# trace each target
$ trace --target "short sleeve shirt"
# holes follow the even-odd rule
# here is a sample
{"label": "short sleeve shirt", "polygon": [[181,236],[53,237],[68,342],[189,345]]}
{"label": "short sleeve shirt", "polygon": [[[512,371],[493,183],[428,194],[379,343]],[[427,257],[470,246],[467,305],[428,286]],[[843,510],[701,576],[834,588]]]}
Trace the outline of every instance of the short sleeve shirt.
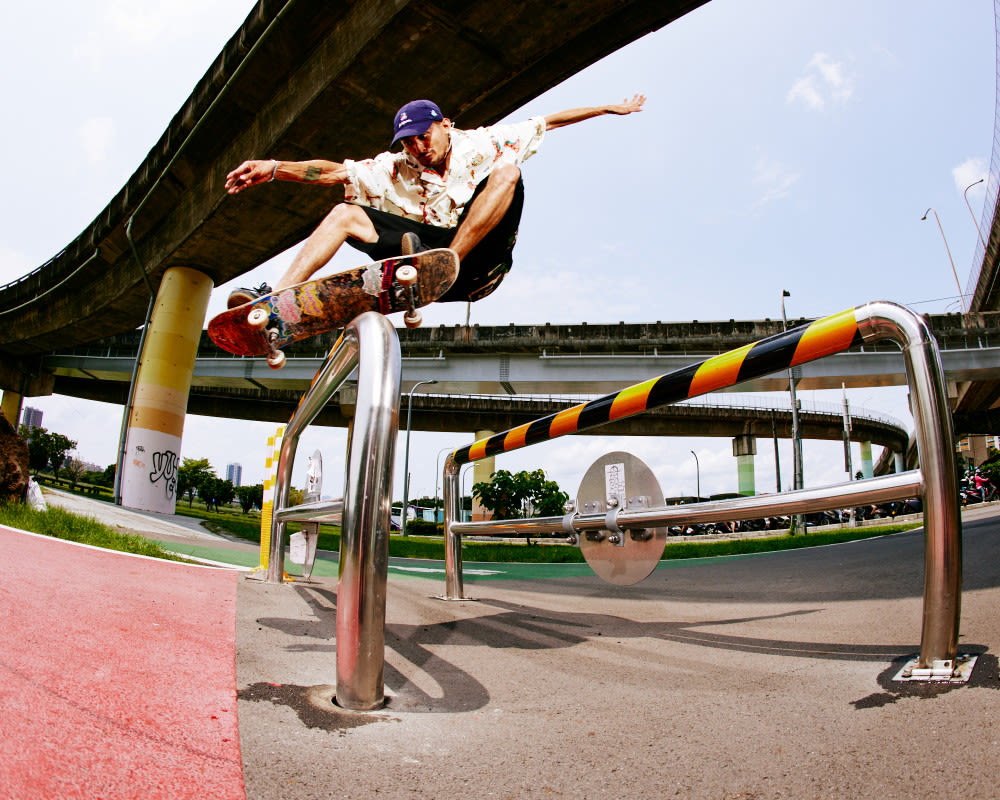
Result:
{"label": "short sleeve shirt", "polygon": [[477,187],[497,165],[518,165],[535,153],[541,144],[546,128],[544,117],[537,117],[520,123],[467,130],[451,128],[451,156],[448,170],[444,176],[425,168],[405,153],[386,152],[367,160],[343,162],[348,174],[348,182],[345,187],[345,200],[438,227],[454,228]]}

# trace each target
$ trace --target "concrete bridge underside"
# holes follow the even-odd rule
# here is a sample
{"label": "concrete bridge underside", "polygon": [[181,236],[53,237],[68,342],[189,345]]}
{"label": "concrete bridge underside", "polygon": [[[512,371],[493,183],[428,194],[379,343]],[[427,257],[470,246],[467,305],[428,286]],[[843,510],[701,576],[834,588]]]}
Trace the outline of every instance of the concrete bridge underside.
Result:
{"label": "concrete bridge underside", "polygon": [[[417,95],[435,98],[459,126],[470,127],[497,121],[529,100],[606,55],[698,7],[706,0],[530,0],[506,4],[475,0],[332,0],[325,2],[262,0],[223,50],[141,166],[93,223],[74,241],[41,268],[0,292],[0,387],[28,395],[49,391],[37,367],[38,356],[134,329],[143,323],[150,295],[170,266],[194,267],[219,284],[240,275],[302,240],[342,195],[340,188],[306,191],[291,186],[229,198],[223,188],[226,172],[246,158],[362,157],[387,148],[394,110]],[[141,269],[131,251],[128,232],[135,244]]]}

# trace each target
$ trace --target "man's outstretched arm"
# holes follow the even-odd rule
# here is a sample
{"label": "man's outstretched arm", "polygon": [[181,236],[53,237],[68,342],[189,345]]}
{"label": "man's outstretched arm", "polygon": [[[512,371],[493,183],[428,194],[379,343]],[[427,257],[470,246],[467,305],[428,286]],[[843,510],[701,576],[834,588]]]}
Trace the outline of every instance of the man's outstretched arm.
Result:
{"label": "man's outstretched arm", "polygon": [[558,112],[545,116],[546,130],[550,130],[579,122],[588,119],[606,114],[625,115],[641,111],[646,99],[645,95],[635,94],[631,100],[625,99],[621,104],[578,108]]}
{"label": "man's outstretched arm", "polygon": [[348,173],[343,164],[327,160],[291,161],[281,161],[273,160],[252,160],[246,161],[227,175],[225,186],[228,193],[235,194],[253,186],[275,180],[309,183],[328,186],[344,183],[348,180]]}

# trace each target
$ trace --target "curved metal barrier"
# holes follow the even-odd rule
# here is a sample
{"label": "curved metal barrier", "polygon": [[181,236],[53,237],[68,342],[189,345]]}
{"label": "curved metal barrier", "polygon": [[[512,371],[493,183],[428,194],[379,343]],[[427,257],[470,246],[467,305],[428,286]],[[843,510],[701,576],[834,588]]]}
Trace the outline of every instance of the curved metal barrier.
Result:
{"label": "curved metal barrier", "polygon": [[[900,305],[875,301],[807,324],[484,439],[452,452],[443,469],[446,543],[446,581],[444,599],[464,599],[461,548],[462,534],[501,535],[564,531],[575,536],[613,525],[617,528],[647,528],[684,521],[724,521],[764,515],[768,511],[790,514],[833,508],[845,503],[878,502],[922,495],[924,501],[925,567],[922,638],[919,658],[904,677],[949,679],[955,676],[961,592],[961,524],[952,427],[939,351],[924,319]],[[816,489],[682,506],[631,509],[595,514],[569,513],[563,517],[461,523],[460,508],[460,466],[497,454],[580,431],[837,353],[854,345],[884,340],[895,342],[902,350],[910,389],[920,467],[917,471]]]}
{"label": "curved metal barrier", "polygon": [[[397,433],[401,382],[401,356],[397,332],[383,314],[368,311],[349,324],[307,390],[286,428],[278,462],[267,577],[269,583],[283,582],[285,523],[289,520],[317,520],[342,515],[336,626],[336,700],[339,706],[363,712],[383,706],[384,630],[393,457]],[[347,445],[344,499],[287,507],[293,465],[299,436],[357,367],[357,406]]]}

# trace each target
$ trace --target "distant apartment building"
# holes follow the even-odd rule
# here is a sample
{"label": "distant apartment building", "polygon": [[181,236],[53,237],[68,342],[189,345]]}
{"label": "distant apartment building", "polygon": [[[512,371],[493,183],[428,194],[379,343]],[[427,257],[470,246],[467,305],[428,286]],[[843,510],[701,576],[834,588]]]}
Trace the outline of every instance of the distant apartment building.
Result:
{"label": "distant apartment building", "polygon": [[973,466],[977,466],[989,458],[991,450],[1000,448],[1000,437],[992,435],[970,435],[959,440],[956,445],[957,452],[969,463]]}
{"label": "distant apartment building", "polygon": [[29,429],[37,427],[42,427],[43,412],[42,411],[32,407],[24,407],[22,414],[21,423],[24,426]]}
{"label": "distant apartment building", "polygon": [[227,465],[226,470],[226,479],[231,482],[234,487],[238,487],[242,485],[242,466],[238,463],[232,463]]}

